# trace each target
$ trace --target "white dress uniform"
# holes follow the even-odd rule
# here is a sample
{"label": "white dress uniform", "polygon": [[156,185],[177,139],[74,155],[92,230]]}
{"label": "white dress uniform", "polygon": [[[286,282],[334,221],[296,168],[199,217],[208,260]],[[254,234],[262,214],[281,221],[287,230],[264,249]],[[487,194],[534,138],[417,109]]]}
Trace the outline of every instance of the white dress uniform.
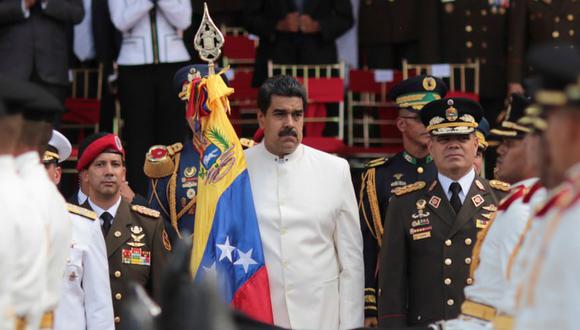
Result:
{"label": "white dress uniform", "polygon": [[[11,191],[4,186],[4,182],[0,181],[3,183],[0,188],[0,204],[3,210],[2,221],[2,238],[0,241],[0,270],[2,270],[2,276],[0,276],[0,329],[9,329],[14,328],[14,324],[15,316],[12,304],[12,284],[16,279],[15,268],[16,256],[14,250],[16,244],[17,222],[21,220],[21,214],[13,207],[5,207],[11,204]],[[6,174],[11,175],[7,171],[6,167],[13,162],[13,158],[8,155],[0,155],[0,180],[2,180]]]}
{"label": "white dress uniform", "polygon": [[[150,12],[154,7],[153,1],[147,0],[134,0],[130,1],[108,0],[112,21],[117,29],[123,33],[123,40],[117,61],[118,65],[141,65],[154,63],[153,39],[151,34],[152,26],[150,18]],[[159,62],[164,63],[182,62],[191,59],[182,40],[183,31],[191,24],[192,11],[191,1],[177,0],[158,0],[156,13],[157,40],[156,47],[158,46]]]}
{"label": "white dress uniform", "polygon": [[362,237],[357,206],[348,163],[342,159],[300,144],[295,152],[282,158],[268,152],[263,143],[245,151],[269,278],[274,323],[282,327],[300,329],[350,329],[362,326],[364,310],[364,270],[362,250]]}
{"label": "white dress uniform", "polygon": [[[45,284],[47,242],[45,232],[45,226],[40,214],[36,208],[32,207],[23,187],[24,183],[17,173],[15,159],[11,156],[2,155],[0,159],[0,205],[2,205],[3,214],[2,218],[5,223],[4,239],[11,244],[8,250],[15,258],[12,268],[14,272],[11,277],[10,290],[12,309],[17,317],[27,320],[37,320],[43,313],[38,297],[44,292]],[[10,269],[1,268],[4,279],[4,274],[10,275]],[[14,226],[13,239],[9,237],[11,230],[10,225]]]}
{"label": "white dress uniform", "polygon": [[[505,210],[499,209],[492,224],[488,231],[482,244],[479,256],[479,264],[475,272],[473,285],[465,287],[464,291],[467,300],[495,308],[498,301],[503,297],[507,283],[506,271],[511,253],[518,242],[521,235],[524,231],[532,213],[530,203],[524,203],[524,192],[537,182],[538,178],[531,178],[512,184],[512,192],[504,200],[510,200],[511,194],[517,194]],[[446,329],[463,329],[468,330],[489,329],[491,322],[463,315],[456,319],[445,322]],[[524,189],[519,193],[519,189]]]}
{"label": "white dress uniform", "polygon": [[575,173],[575,186],[566,181],[560,186],[568,190],[567,195],[561,199],[562,203],[557,203],[549,214],[550,218],[543,231],[543,238],[538,247],[539,252],[531,262],[532,266],[522,286],[522,295],[519,308],[516,315],[515,329],[525,330],[544,329],[577,329],[580,312],[580,284],[578,280],[580,272],[580,261],[578,257],[580,246],[580,163],[570,172]]}
{"label": "white dress uniform", "polygon": [[72,240],[64,274],[62,292],[55,314],[55,330],[73,330],[80,329],[111,330],[115,329],[113,318],[114,316],[111,296],[106,247],[100,226],[95,213],[69,203],[70,220],[72,225]]}
{"label": "white dress uniform", "polygon": [[[37,152],[27,152],[15,158],[19,174],[23,181],[23,185],[29,198],[28,210],[33,207],[39,211],[43,219],[48,239],[47,269],[45,274],[46,284],[43,294],[38,298],[45,313],[53,312],[56,307],[61,291],[62,277],[69,252],[71,237],[71,226],[65,200],[61,195],[56,186],[49,178]],[[36,320],[32,325],[39,324],[41,320]]]}

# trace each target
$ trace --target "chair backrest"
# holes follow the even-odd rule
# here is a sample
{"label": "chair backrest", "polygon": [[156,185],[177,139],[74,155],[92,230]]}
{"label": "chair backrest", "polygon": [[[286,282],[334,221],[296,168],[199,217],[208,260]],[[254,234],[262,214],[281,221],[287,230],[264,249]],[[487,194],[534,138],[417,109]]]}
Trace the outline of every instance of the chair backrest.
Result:
{"label": "chair backrest", "polygon": [[97,68],[75,68],[71,69],[72,79],[70,92],[69,96],[73,98],[92,99],[100,100],[102,96],[103,68],[103,64],[99,64]]}
{"label": "chair backrest", "polygon": [[221,25],[220,30],[224,36],[248,36],[249,32],[243,27],[237,26],[231,26]]}
{"label": "chair backrest", "polygon": [[[351,146],[362,143],[365,148],[371,147],[371,144],[398,144],[401,142],[400,133],[395,126],[396,122],[397,113],[394,109],[396,104],[387,98],[388,92],[403,79],[403,75],[401,71],[393,70],[350,70],[349,75],[347,122],[348,126],[348,144]],[[371,133],[371,127],[378,128]]]}
{"label": "chair backrest", "polygon": [[[289,75],[294,77],[300,81],[306,89],[309,107],[306,109],[305,120],[305,135],[321,135],[326,124],[335,123],[338,125],[337,132],[333,137],[343,141],[344,137],[344,89],[345,65],[343,62],[339,63],[312,65],[282,64],[276,64],[269,60],[268,65],[268,76],[271,77],[275,75]],[[327,104],[338,104],[338,110],[336,115],[329,115],[324,108]]]}
{"label": "chair backrest", "polygon": [[223,65],[224,67],[229,65],[233,67],[247,66],[251,68],[255,61],[257,44],[257,40],[250,39],[247,35],[227,36],[226,34],[223,51]]}
{"label": "chair backrest", "polygon": [[245,69],[230,69],[232,73],[231,79],[229,81],[229,86],[234,88],[235,92],[229,97],[230,105],[232,110],[231,117],[231,121],[235,129],[239,136],[247,137],[252,135],[258,127],[257,116],[257,97],[258,89],[252,86],[253,71],[250,69]]}
{"label": "chair backrest", "polygon": [[404,80],[410,75],[412,71],[415,75],[420,74],[430,74],[441,78],[447,83],[450,92],[472,93],[478,96],[480,91],[480,65],[478,59],[474,62],[468,63],[433,64],[413,64],[409,63],[405,60],[403,60],[402,64]]}

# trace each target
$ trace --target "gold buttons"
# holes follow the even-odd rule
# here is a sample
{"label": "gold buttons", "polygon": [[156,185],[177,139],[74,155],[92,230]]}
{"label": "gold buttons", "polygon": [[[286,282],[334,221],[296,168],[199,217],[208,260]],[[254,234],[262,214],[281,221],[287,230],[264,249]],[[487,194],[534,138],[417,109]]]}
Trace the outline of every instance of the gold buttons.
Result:
{"label": "gold buttons", "polygon": [[486,64],[487,63],[487,59],[485,58],[481,58],[480,60],[481,64]]}
{"label": "gold buttons", "polygon": [[449,239],[448,238],[445,242],[446,247],[447,246],[451,246],[452,245],[452,241]]}
{"label": "gold buttons", "polygon": [[445,278],[444,280],[444,284],[446,285],[450,285],[452,282],[453,281],[449,278]]}
{"label": "gold buttons", "polygon": [[487,32],[488,29],[487,26],[482,26],[482,30],[483,32]]}
{"label": "gold buttons", "polygon": [[120,317],[116,316],[114,319],[114,322],[118,324],[119,322],[120,324],[120,319],[121,321]]}
{"label": "gold buttons", "polygon": [[560,34],[559,31],[553,31],[552,34],[552,36],[554,39],[559,37]]}
{"label": "gold buttons", "polygon": [[449,306],[453,306],[454,304],[454,300],[452,299],[448,299],[447,301],[447,305]]}
{"label": "gold buttons", "polygon": [[119,231],[115,231],[114,234],[114,236],[118,238],[121,237],[121,232]]}
{"label": "gold buttons", "polygon": [[469,285],[473,284],[473,279],[469,277],[466,279],[466,284]]}
{"label": "gold buttons", "polygon": [[466,25],[465,28],[466,32],[472,32],[473,29],[471,25]]}
{"label": "gold buttons", "polygon": [[473,43],[471,41],[467,41],[465,45],[466,45],[467,48],[472,48],[473,47]]}
{"label": "gold buttons", "polygon": [[482,9],[481,12],[481,16],[486,16],[487,15],[487,11],[484,9]]}
{"label": "gold buttons", "polygon": [[417,166],[417,173],[420,174],[424,173],[424,171],[423,167],[419,166],[418,168]]}
{"label": "gold buttons", "polygon": [[567,20],[570,21],[574,21],[574,15],[570,14],[568,15],[567,16]]}
{"label": "gold buttons", "polygon": [[471,16],[471,11],[470,10],[466,10],[465,13],[466,16]]}
{"label": "gold buttons", "polygon": [[445,265],[449,265],[448,266],[452,264],[452,260],[450,258],[446,258],[444,261]]}
{"label": "gold buttons", "polygon": [[574,36],[575,35],[575,31],[571,29],[570,31],[569,29],[569,34],[570,36]]}
{"label": "gold buttons", "polygon": [[470,246],[472,244],[472,240],[470,238],[466,238],[465,240],[465,244],[468,246]]}
{"label": "gold buttons", "polygon": [[121,276],[121,272],[119,271],[115,271],[114,273],[114,277],[116,278],[120,278]]}
{"label": "gold buttons", "polygon": [[378,296],[381,296],[382,294],[382,290],[380,287],[378,291]]}
{"label": "gold buttons", "polygon": [[481,45],[482,48],[485,49],[488,47],[487,43],[486,42],[482,42]]}
{"label": "gold buttons", "polygon": [[469,264],[467,265],[471,264],[472,261],[471,258],[465,258],[465,264]]}
{"label": "gold buttons", "polygon": [[560,21],[560,17],[558,16],[557,15],[554,19],[555,23],[559,23]]}
{"label": "gold buttons", "polygon": [[115,299],[117,300],[121,300],[122,298],[122,294],[120,293],[116,293],[115,295]]}

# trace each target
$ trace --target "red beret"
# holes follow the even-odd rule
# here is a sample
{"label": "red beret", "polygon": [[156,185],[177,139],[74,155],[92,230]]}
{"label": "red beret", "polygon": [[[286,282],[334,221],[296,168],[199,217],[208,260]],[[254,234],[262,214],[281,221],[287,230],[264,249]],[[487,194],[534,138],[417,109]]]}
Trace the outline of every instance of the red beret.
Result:
{"label": "red beret", "polygon": [[97,157],[105,151],[110,150],[113,152],[118,153],[125,157],[125,153],[119,137],[113,134],[107,134],[97,139],[89,144],[79,157],[76,168],[79,172],[84,169],[88,167],[93,161]]}

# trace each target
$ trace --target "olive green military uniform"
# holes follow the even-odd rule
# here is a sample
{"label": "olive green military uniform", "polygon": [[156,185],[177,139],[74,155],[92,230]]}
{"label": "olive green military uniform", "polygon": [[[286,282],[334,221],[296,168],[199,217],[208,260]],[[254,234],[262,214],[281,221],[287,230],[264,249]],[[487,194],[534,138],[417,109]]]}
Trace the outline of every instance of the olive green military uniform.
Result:
{"label": "olive green military uniform", "polygon": [[574,0],[513,0],[509,36],[509,60],[508,82],[520,83],[530,74],[532,69],[525,63],[526,53],[532,46],[551,41],[560,42],[569,42],[578,43],[580,30],[580,1]]}
{"label": "olive green military uniform", "polygon": [[382,247],[380,255],[378,303],[379,313],[379,323],[381,327],[415,326],[425,325],[438,320],[456,318],[459,314],[464,297],[463,288],[473,282],[469,275],[473,245],[476,241],[478,232],[487,226],[500,200],[509,188],[508,184],[476,178],[472,183],[459,213],[455,213],[438,180],[426,183],[421,181],[399,189],[391,200],[386,217]]}
{"label": "olive green military uniform", "polygon": [[110,229],[105,238],[109,263],[110,280],[116,326],[119,327],[122,321],[120,315],[121,307],[126,291],[126,287],[129,282],[133,281],[143,286],[149,294],[156,300],[160,297],[161,276],[166,262],[167,257],[171,250],[171,246],[161,218],[159,212],[142,206],[132,205],[121,201]]}

